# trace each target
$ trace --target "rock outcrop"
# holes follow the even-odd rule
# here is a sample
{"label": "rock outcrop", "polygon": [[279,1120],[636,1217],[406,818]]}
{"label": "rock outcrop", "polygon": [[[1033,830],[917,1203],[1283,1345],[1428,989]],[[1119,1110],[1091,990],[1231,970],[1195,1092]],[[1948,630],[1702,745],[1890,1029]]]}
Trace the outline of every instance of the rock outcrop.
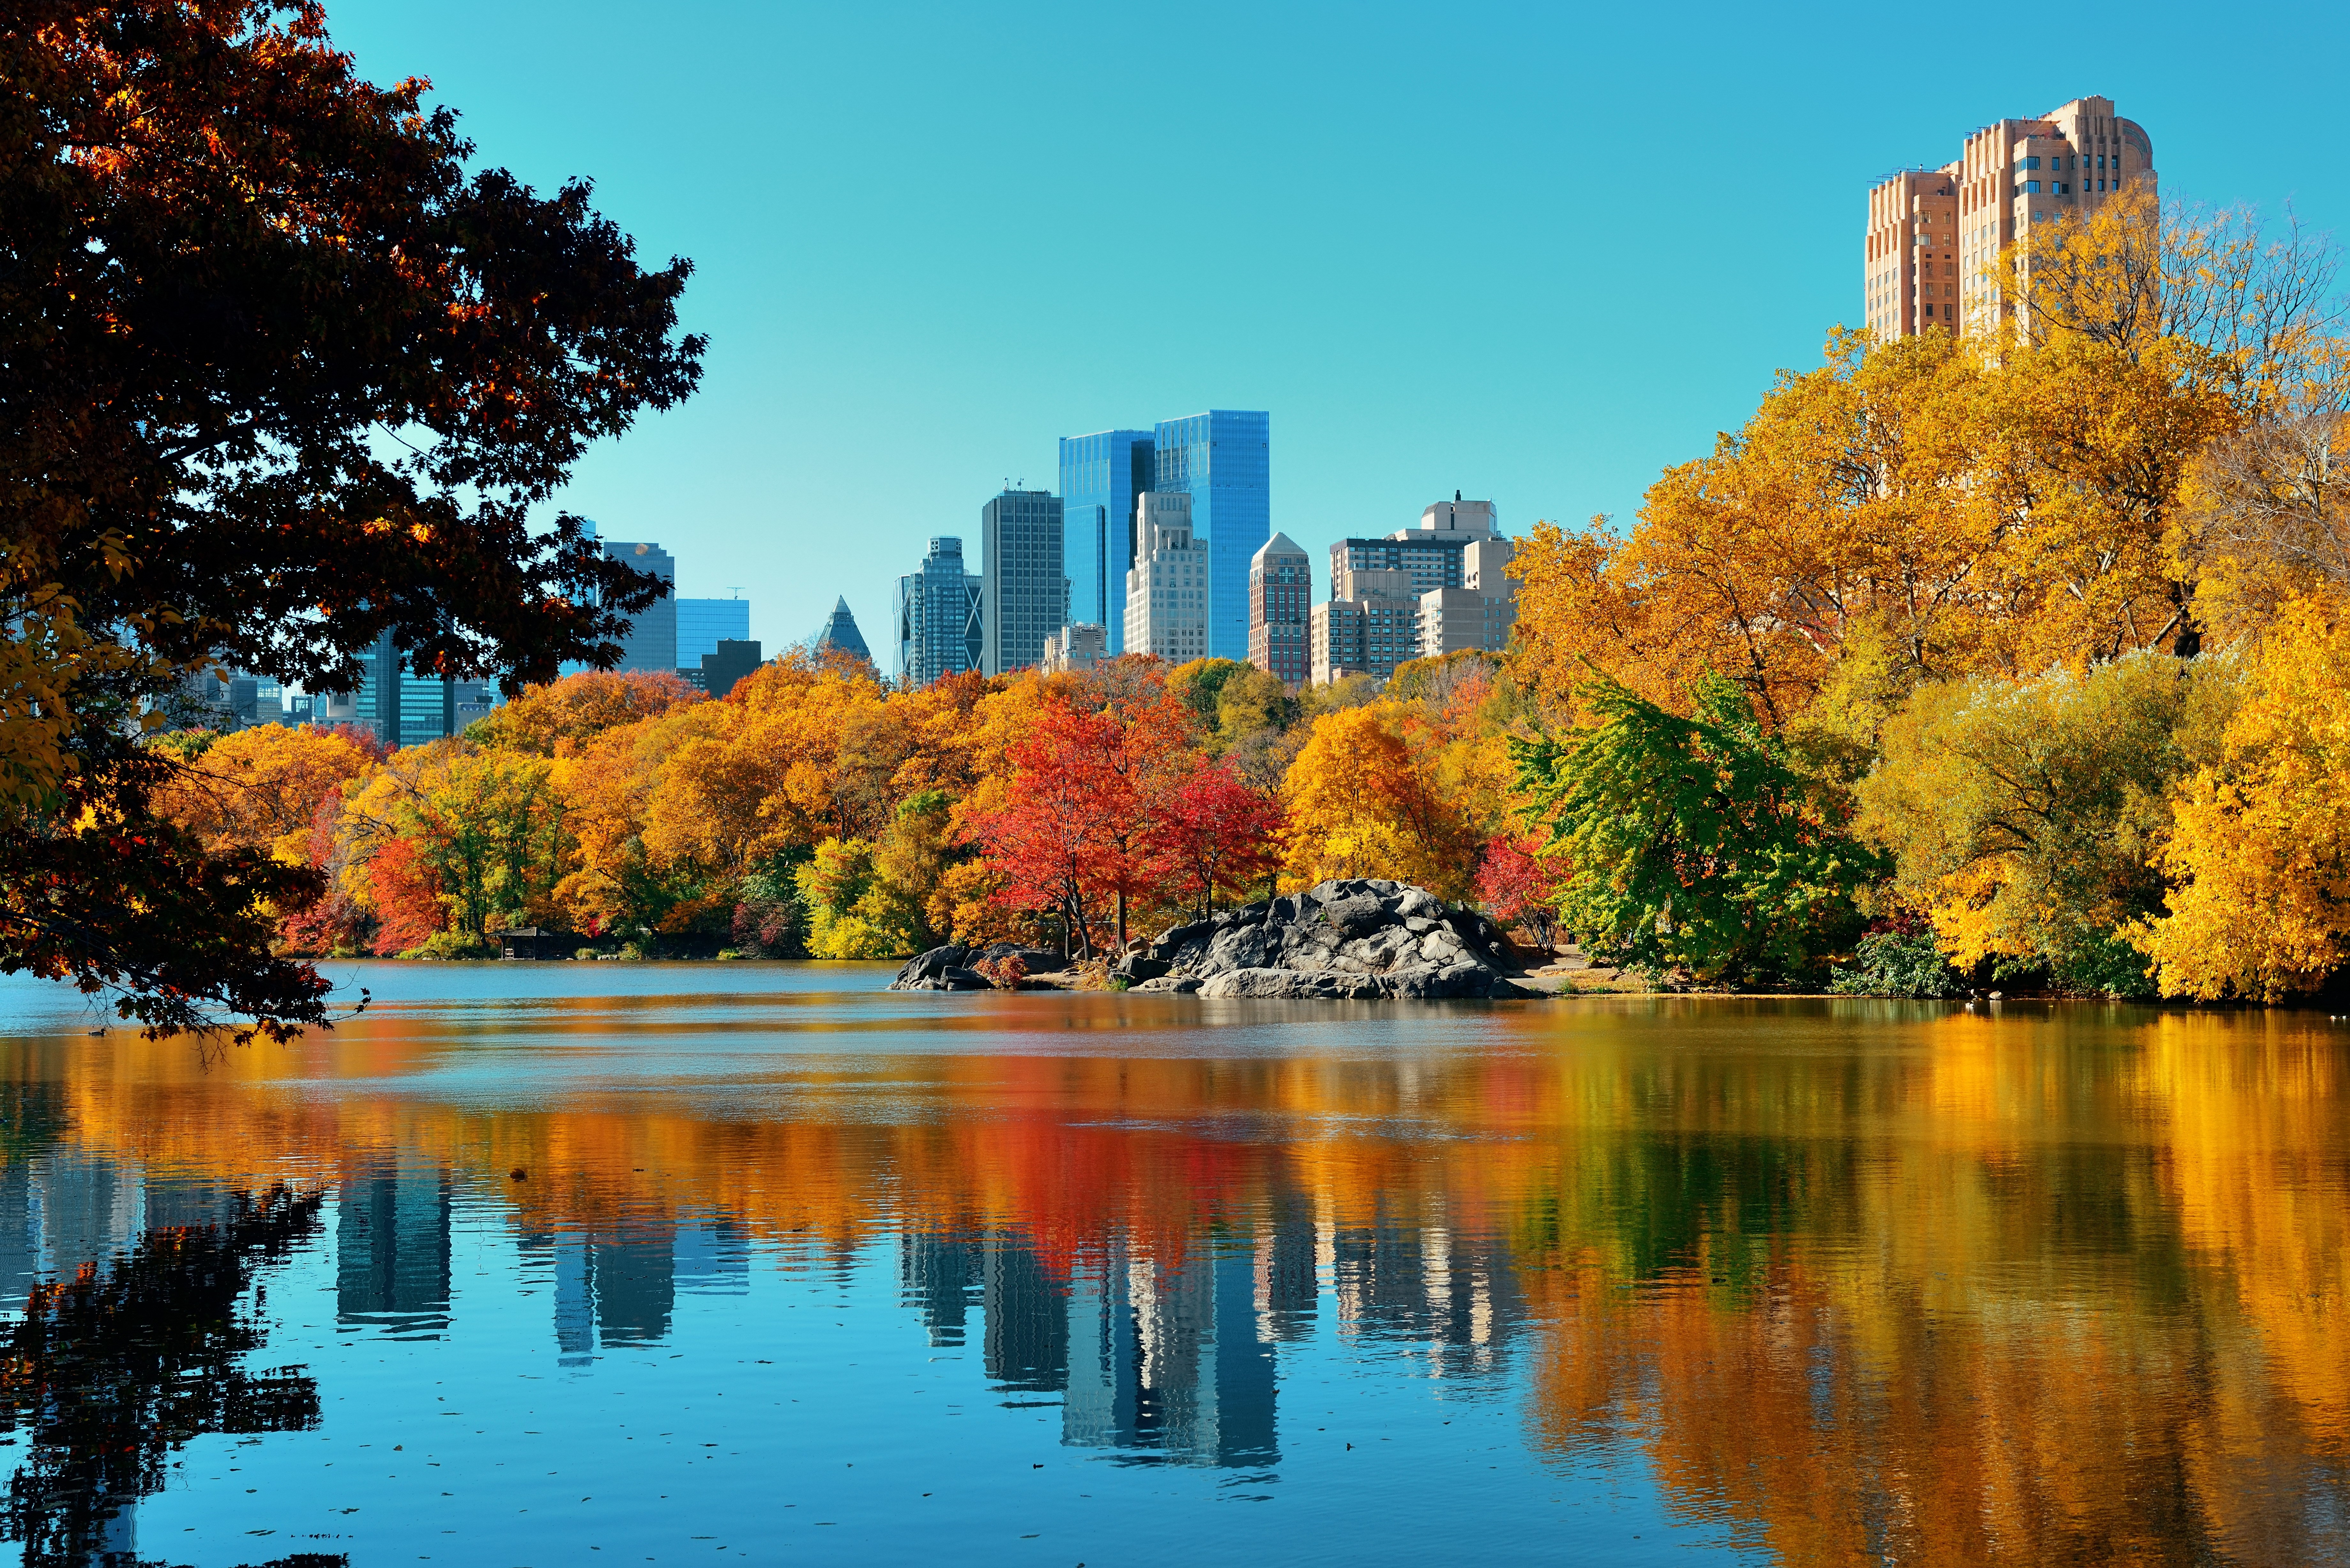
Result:
{"label": "rock outcrop", "polygon": [[1369,1000],[1513,997],[1533,994],[1506,978],[1510,951],[1500,929],[1481,913],[1451,910],[1427,890],[1390,881],[1353,879],[1323,883],[1305,893],[1260,902],[1166,931],[1141,957],[1160,972],[1135,986],[1139,992],[1170,992],[1215,998]]}
{"label": "rock outcrop", "polygon": [[907,962],[888,988],[895,990],[959,991],[992,989],[990,981],[972,966],[983,961],[1000,961],[1016,955],[1029,974],[1051,972],[1066,968],[1066,961],[1057,953],[1006,942],[981,948],[952,944],[928,950]]}
{"label": "rock outcrop", "polygon": [[964,966],[972,955],[972,950],[960,944],[951,944],[929,950],[905,962],[888,989],[911,991],[965,991],[992,989],[984,978]]}

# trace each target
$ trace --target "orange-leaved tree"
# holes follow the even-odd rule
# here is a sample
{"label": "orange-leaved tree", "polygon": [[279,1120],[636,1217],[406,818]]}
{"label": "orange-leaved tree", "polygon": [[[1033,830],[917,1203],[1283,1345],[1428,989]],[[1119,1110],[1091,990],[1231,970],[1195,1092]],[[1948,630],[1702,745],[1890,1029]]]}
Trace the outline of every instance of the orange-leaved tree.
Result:
{"label": "orange-leaved tree", "polygon": [[1284,779],[1290,870],[1295,879],[1308,884],[1338,877],[1383,877],[1416,884],[1447,898],[1465,898],[1471,888],[1480,839],[1473,825],[1438,784],[1434,739],[1423,717],[1409,705],[1389,699],[1326,713],[1315,719],[1309,737]]}

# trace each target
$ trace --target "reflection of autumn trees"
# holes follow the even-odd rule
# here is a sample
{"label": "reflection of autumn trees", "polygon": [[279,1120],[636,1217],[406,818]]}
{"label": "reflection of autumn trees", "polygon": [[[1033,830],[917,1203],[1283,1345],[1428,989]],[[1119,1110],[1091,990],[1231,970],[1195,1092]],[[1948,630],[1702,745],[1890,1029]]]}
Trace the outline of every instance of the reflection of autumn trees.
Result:
{"label": "reflection of autumn trees", "polygon": [[[624,1227],[631,1215],[710,1206],[771,1241],[841,1260],[896,1231],[1017,1234],[1058,1282],[1118,1251],[1172,1272],[1200,1246],[1263,1237],[1274,1213],[1306,1214],[1342,1334],[1387,1334],[1343,1279],[1347,1237],[1389,1238],[1433,1282],[1451,1237],[1503,1241],[1516,1278],[1474,1307],[1516,1319],[1493,1343],[1527,1345],[1532,1438],[1561,1456],[1634,1441],[1690,1514],[1720,1518],[1784,1560],[2312,1561],[2338,1552],[2344,1466],[2350,1461],[2350,1088],[2342,1045],[2304,1018],[2076,1011],[1991,1018],[1854,1004],[1639,1004],[1614,1011],[1462,1017],[1456,1048],[1222,1056],[1149,1054],[1152,1014],[1117,997],[1002,997],[942,1030],[1119,1040],[1126,1054],[901,1053],[891,1033],[834,1032],[823,1054],[760,1057],[759,1116],[729,1089],[709,1102],[612,1095],[549,1113],[263,1090],[259,1054],[236,1054],[204,1077],[156,1049],[75,1060],[68,1135],[146,1159],[241,1174],[242,1150],[289,1148],[327,1171],[397,1144],[445,1162],[529,1231]],[[429,1067],[448,1041],[394,1014],[348,1028],[312,1060],[320,1077],[403,1075]],[[692,1030],[800,1029],[784,1008]],[[561,1020],[529,1023],[544,1050],[562,1049]],[[1428,1314],[1393,1321],[1435,1337]]]}

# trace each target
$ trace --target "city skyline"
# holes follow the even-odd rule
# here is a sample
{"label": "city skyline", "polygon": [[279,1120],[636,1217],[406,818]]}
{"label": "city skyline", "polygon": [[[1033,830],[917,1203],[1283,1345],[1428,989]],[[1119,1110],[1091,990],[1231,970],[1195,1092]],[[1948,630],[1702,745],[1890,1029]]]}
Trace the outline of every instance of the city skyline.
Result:
{"label": "city skyline", "polygon": [[[689,597],[750,584],[754,635],[774,649],[800,639],[843,592],[868,634],[889,621],[889,588],[934,535],[973,535],[972,514],[1005,473],[1053,485],[1058,438],[1187,408],[1270,408],[1280,421],[1281,469],[1272,523],[1320,563],[1335,539],[1391,530],[1432,495],[1490,495],[1522,535],[1539,518],[1629,517],[1664,466],[1699,457],[1742,418],[1779,368],[1814,365],[1830,327],[1862,323],[1850,253],[1869,186],[1887,170],[1949,161],[1968,128],[2099,94],[2151,133],[2167,195],[2297,210],[2314,229],[2350,226],[2350,180],[2327,150],[2322,92],[2278,95],[2251,159],[2237,133],[2242,95],[2210,90],[2281,56],[2324,57],[2350,38],[2337,8],[2265,7],[2182,59],[2185,7],[2157,5],[2084,61],[2064,51],[2004,51],[1960,69],[1841,82],[1833,99],[1791,93],[1804,29],[1722,8],[1688,27],[1651,16],[1473,13],[1435,36],[1376,9],[1346,27],[1344,69],[1311,69],[1332,30],[1312,11],[1276,17],[1235,53],[1220,26],[1167,45],[1133,17],[1074,27],[1043,16],[966,16],[907,31],[887,15],[717,7],[696,28],[644,36],[612,12],[356,3],[334,8],[334,36],[373,80],[427,74],[490,159],[544,189],[593,172],[598,202],[654,257],[691,256],[686,325],[713,333],[705,386],[687,405],[593,448],[558,503],[673,552]],[[1078,246],[1035,244],[1034,227],[1071,186],[1106,187],[1161,141],[1219,174],[1195,223]],[[1159,57],[1190,85],[1144,134],[1092,137],[1079,126],[1120,124],[1127,60]],[[1721,180],[1731,149],[1815,136],[1824,106],[1839,119],[1795,182]],[[1075,95],[1008,105],[978,124],[955,112],[974,78],[1017,59]],[[1707,173],[1705,199],[1628,172],[1609,148],[1628,126],[1659,167]],[[909,117],[875,136],[864,112],[885,76]],[[1819,9],[1818,28],[1865,36],[1877,14]],[[1670,53],[1679,110],[1658,111],[1652,61]],[[779,100],[760,61],[788,58],[804,88]],[[1413,114],[1434,82],[1460,95],[1461,113]],[[736,36],[715,58],[700,42],[704,26]],[[578,83],[632,84],[617,105]]]}

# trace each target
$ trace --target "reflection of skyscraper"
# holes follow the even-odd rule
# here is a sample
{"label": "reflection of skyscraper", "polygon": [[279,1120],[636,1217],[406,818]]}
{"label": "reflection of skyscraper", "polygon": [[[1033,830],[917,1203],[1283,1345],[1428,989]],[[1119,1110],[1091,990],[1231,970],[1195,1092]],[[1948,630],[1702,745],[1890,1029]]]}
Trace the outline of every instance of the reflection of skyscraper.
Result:
{"label": "reflection of skyscraper", "polygon": [[138,1167],[106,1157],[54,1147],[33,1164],[30,1177],[28,1226],[35,1240],[34,1253],[37,1272],[54,1277],[70,1276],[85,1262],[101,1261],[130,1248],[145,1229],[143,1180]]}
{"label": "reflection of skyscraper", "polygon": [[748,1251],[740,1231],[730,1220],[711,1215],[679,1228],[664,1218],[629,1222],[615,1234],[572,1231],[523,1235],[518,1245],[525,1257],[550,1265],[554,1324],[559,1366],[591,1365],[598,1347],[658,1342],[669,1335],[681,1272],[688,1290],[704,1293],[747,1293]]}
{"label": "reflection of skyscraper", "polygon": [[982,1282],[980,1247],[967,1237],[907,1232],[899,1238],[899,1276],[902,1299],[920,1312],[932,1347],[963,1345],[968,1311],[974,1288]]}
{"label": "reflection of skyscraper", "polygon": [[336,1236],[338,1324],[379,1325],[398,1336],[432,1338],[448,1328],[451,1277],[451,1198],[447,1172],[402,1149],[392,1160],[347,1177],[342,1188]]}
{"label": "reflection of skyscraper", "polygon": [[632,1227],[615,1241],[597,1242],[593,1250],[596,1316],[599,1343],[608,1348],[615,1344],[657,1342],[668,1334],[675,1299],[674,1232],[665,1222],[638,1230]]}
{"label": "reflection of skyscraper", "polygon": [[1491,1237],[1457,1237],[1440,1215],[1414,1226],[1384,1218],[1365,1228],[1339,1231],[1335,1238],[1334,1282],[1339,1320],[1367,1335],[1426,1343],[1435,1375],[1458,1376],[1487,1374],[1499,1368],[1502,1342],[1526,1314],[1513,1269],[1500,1243]]}
{"label": "reflection of skyscraper", "polygon": [[749,1239],[740,1225],[727,1217],[712,1212],[702,1218],[681,1221],[676,1230],[673,1247],[676,1290],[693,1294],[743,1295],[749,1291]]}
{"label": "reflection of skyscraper", "polygon": [[34,1220],[29,1165],[12,1161],[0,1164],[0,1304],[12,1311],[19,1307],[39,1272],[38,1238]]}
{"label": "reflection of skyscraper", "polygon": [[985,1314],[984,1355],[986,1376],[1000,1390],[1019,1392],[1058,1392],[1067,1386],[1069,1365],[1069,1328],[1063,1292],[1035,1253],[999,1231],[987,1237],[983,1245],[983,1295]]}
{"label": "reflection of skyscraper", "polygon": [[1103,1266],[1073,1279],[1067,1310],[1070,1358],[1062,1439],[1066,1444],[1155,1450],[1183,1462],[1255,1466],[1276,1462],[1275,1370],[1272,1344],[1260,1332],[1257,1251],[1229,1250],[1218,1254],[1202,1236],[1178,1264],[1168,1268],[1114,1241]]}

